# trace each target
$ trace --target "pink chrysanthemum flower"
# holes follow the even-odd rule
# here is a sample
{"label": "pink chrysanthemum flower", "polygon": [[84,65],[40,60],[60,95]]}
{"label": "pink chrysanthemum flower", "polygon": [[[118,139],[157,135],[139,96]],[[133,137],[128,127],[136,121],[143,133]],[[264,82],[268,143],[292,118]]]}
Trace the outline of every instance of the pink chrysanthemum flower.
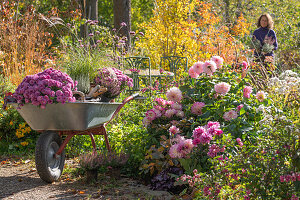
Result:
{"label": "pink chrysanthemum flower", "polygon": [[265,97],[265,93],[263,91],[259,91],[258,93],[257,91],[256,97],[260,102],[264,101]]}
{"label": "pink chrysanthemum flower", "polygon": [[192,78],[198,78],[199,74],[195,72],[193,66],[191,67],[190,68],[188,72],[189,76]]}
{"label": "pink chrysanthemum flower", "polygon": [[178,102],[180,102],[182,98],[182,93],[179,88],[175,87],[173,87],[169,89],[166,94],[167,98],[171,101]]}
{"label": "pink chrysanthemum flower", "polygon": [[248,86],[246,86],[243,91],[243,96],[246,98],[250,98],[250,94],[252,93],[252,87]]}
{"label": "pink chrysanthemum flower", "polygon": [[215,62],[218,69],[221,68],[224,60],[222,57],[218,56],[214,56],[210,59]]}
{"label": "pink chrysanthemum flower", "polygon": [[205,103],[201,102],[196,102],[192,105],[191,110],[191,111],[193,114],[200,115],[202,114],[202,109],[205,105]]}
{"label": "pink chrysanthemum flower", "polygon": [[230,89],[231,85],[227,84],[229,83],[222,82],[220,83],[215,85],[214,88],[217,93],[222,95],[226,95]]}
{"label": "pink chrysanthemum flower", "polygon": [[203,72],[209,75],[211,75],[215,72],[217,67],[215,62],[211,61],[206,61],[203,65]]}
{"label": "pink chrysanthemum flower", "polygon": [[172,125],[169,129],[169,133],[173,134],[174,135],[180,133],[180,129],[173,125],[173,127]]}
{"label": "pink chrysanthemum flower", "polygon": [[233,119],[236,119],[238,115],[236,111],[235,110],[231,110],[229,111],[224,113],[223,117],[225,121],[229,121]]}
{"label": "pink chrysanthemum flower", "polygon": [[151,120],[151,121],[155,119],[156,118],[156,114],[154,110],[152,109],[150,110],[148,110],[145,115],[145,116]]}
{"label": "pink chrysanthemum flower", "polygon": [[194,72],[199,75],[200,74],[203,72],[203,65],[204,63],[199,61],[195,63],[194,64],[192,67]]}

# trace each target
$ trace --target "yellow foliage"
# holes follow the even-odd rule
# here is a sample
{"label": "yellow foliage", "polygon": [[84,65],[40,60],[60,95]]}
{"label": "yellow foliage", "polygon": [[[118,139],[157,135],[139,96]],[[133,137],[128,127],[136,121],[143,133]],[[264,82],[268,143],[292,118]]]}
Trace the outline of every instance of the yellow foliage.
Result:
{"label": "yellow foliage", "polygon": [[147,54],[150,58],[151,56],[152,66],[157,69],[161,56],[183,56],[188,58],[190,67],[195,62],[199,60],[204,61],[214,55],[218,55],[224,58],[225,63],[230,64],[234,62],[240,62],[239,57],[239,52],[242,48],[242,44],[238,42],[236,38],[248,33],[249,24],[246,21],[243,15],[240,16],[233,27],[228,27],[222,24],[220,18],[213,10],[212,4],[197,0],[157,0],[154,11],[154,15],[149,22],[145,22],[140,25],[141,28],[145,30],[145,40],[137,41],[137,46],[148,50]]}
{"label": "yellow foliage", "polygon": [[23,15],[19,14],[16,15],[18,5],[13,2],[5,1],[0,7],[0,46],[1,52],[0,63],[3,68],[3,72],[13,84],[18,85],[23,80],[24,76],[34,74],[40,72],[44,66],[44,62],[48,57],[46,50],[52,43],[50,33],[46,32],[46,28],[44,24],[36,13],[33,7],[27,10]]}

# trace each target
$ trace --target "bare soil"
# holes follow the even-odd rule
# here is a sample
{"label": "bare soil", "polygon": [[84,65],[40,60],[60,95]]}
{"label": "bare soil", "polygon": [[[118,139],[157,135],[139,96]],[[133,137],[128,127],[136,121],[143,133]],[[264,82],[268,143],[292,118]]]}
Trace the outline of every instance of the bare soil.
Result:
{"label": "bare soil", "polygon": [[24,160],[5,158],[6,159],[0,157],[0,199],[21,199],[19,200],[26,199],[34,200],[53,199],[69,200],[86,199],[125,200],[137,199],[166,200],[170,199],[171,200],[176,198],[166,191],[152,191],[149,187],[142,184],[135,180],[122,176],[117,180],[105,174],[99,174],[98,181],[90,184],[87,184],[84,176],[72,173],[79,167],[75,160],[66,160],[64,172],[59,181],[49,184],[40,179],[35,168],[35,164],[33,160]]}

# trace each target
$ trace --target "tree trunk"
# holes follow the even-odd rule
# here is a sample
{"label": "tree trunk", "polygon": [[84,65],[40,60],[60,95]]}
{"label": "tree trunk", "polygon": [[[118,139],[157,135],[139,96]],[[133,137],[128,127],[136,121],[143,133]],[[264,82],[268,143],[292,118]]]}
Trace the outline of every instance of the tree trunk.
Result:
{"label": "tree trunk", "polygon": [[[129,47],[130,45],[130,38],[131,20],[131,0],[113,0],[114,14],[114,28],[115,26],[116,30],[119,30],[119,34],[122,36],[126,36],[127,37],[126,46]],[[121,23],[124,22],[126,23],[126,26],[121,27]]]}
{"label": "tree trunk", "polygon": [[[83,13],[82,18],[93,20],[98,20],[98,0],[81,0],[80,2]],[[80,27],[81,36],[83,38],[87,37],[88,33],[88,28],[86,24],[85,24]]]}

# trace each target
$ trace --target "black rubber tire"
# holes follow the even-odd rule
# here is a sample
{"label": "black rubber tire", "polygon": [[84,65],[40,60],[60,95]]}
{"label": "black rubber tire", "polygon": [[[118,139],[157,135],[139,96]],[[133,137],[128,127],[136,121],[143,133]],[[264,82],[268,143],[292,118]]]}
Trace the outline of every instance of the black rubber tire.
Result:
{"label": "black rubber tire", "polygon": [[62,141],[60,137],[56,132],[52,131],[44,131],[39,137],[36,144],[35,157],[35,162],[37,171],[41,179],[48,183],[51,183],[57,180],[58,180],[62,173],[64,167],[65,157],[65,151],[63,151],[60,155],[56,157],[54,156],[57,151],[61,145]]}

